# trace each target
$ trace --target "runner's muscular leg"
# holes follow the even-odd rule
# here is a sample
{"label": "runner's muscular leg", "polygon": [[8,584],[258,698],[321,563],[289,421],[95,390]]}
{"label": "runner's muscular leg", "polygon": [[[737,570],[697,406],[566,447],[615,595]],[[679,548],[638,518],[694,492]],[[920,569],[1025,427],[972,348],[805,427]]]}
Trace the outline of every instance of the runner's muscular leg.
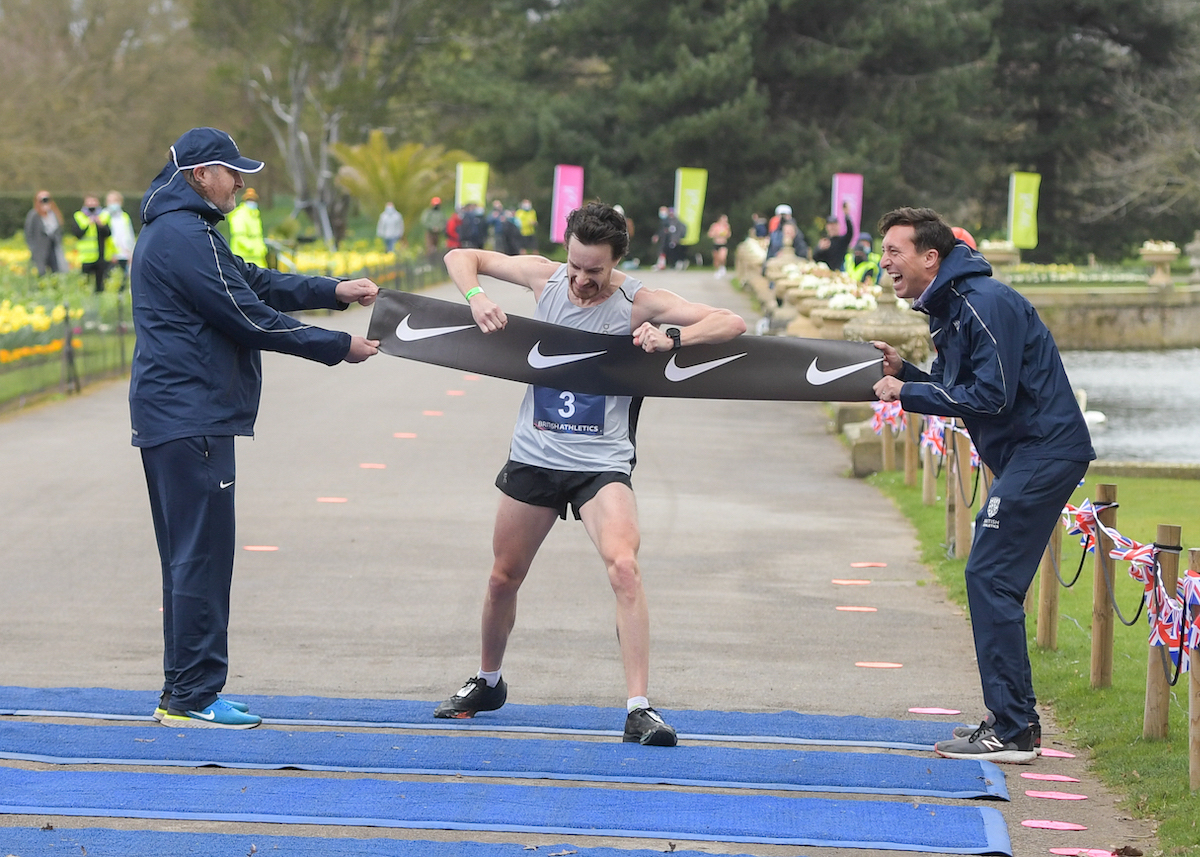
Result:
{"label": "runner's muscular leg", "polygon": [[489,579],[481,620],[481,668],[487,671],[500,670],[508,638],[515,623],[517,594],[537,551],[556,521],[557,514],[554,509],[524,503],[502,494],[496,518],[493,539],[494,562]]}
{"label": "runner's muscular leg", "polygon": [[637,557],[640,546],[640,537],[635,496],[629,486],[622,483],[607,484],[579,510],[582,522],[605,564],[616,599],[617,628],[629,697],[647,696],[649,665],[649,615]]}

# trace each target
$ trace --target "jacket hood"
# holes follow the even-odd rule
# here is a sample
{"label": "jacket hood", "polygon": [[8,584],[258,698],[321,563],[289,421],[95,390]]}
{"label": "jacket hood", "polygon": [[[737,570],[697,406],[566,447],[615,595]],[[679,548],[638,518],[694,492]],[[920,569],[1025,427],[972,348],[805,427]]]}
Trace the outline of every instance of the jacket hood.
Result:
{"label": "jacket hood", "polygon": [[931,303],[938,303],[945,294],[949,284],[966,276],[980,276],[991,277],[993,268],[983,255],[960,240],[939,266],[938,272],[933,281],[913,304],[913,308],[921,310]]}
{"label": "jacket hood", "polygon": [[187,182],[182,172],[169,162],[152,182],[141,202],[141,221],[147,224],[162,214],[173,211],[191,211],[209,220],[218,221],[224,217],[218,209],[199,195]]}

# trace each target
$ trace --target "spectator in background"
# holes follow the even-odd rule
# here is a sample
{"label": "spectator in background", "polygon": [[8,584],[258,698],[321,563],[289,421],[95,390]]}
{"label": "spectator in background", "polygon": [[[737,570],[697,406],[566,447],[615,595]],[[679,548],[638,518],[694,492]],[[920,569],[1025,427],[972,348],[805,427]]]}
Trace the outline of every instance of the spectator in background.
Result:
{"label": "spectator in background", "polygon": [[267,268],[266,261],[267,250],[264,238],[261,217],[258,207],[258,196],[254,188],[246,188],[241,203],[228,216],[231,251],[245,261],[261,268]]}
{"label": "spectator in background", "polygon": [[685,270],[688,266],[683,241],[687,233],[687,226],[679,218],[676,211],[673,207],[669,207],[664,231],[665,239],[664,245],[665,261],[667,265],[679,270]]}
{"label": "spectator in background", "polygon": [[499,252],[504,252],[499,245],[502,227],[505,215],[505,211],[501,200],[494,199],[491,208],[486,217],[486,225],[487,233],[491,236],[492,248]]}
{"label": "spectator in background", "polygon": [[767,219],[756,212],[751,215],[751,231],[754,238],[768,238],[770,231]]}
{"label": "spectator in background", "polygon": [[469,201],[463,207],[462,221],[459,227],[459,246],[474,249],[482,249],[486,238],[486,224],[477,204]]}
{"label": "spectator in background", "polygon": [[65,226],[64,218],[52,196],[48,191],[43,190],[35,194],[32,207],[27,214],[24,225],[25,240],[30,250],[32,263],[36,269],[39,277],[49,273],[58,273],[66,270],[66,263],[62,245]]}
{"label": "spectator in background", "polygon": [[460,229],[462,222],[462,216],[460,211],[456,209],[447,220],[445,225],[446,245],[448,250],[457,249],[461,246]]}
{"label": "spectator in background", "polygon": [[770,231],[766,258],[770,259],[779,254],[784,246],[790,246],[797,257],[802,258],[808,258],[809,250],[805,236],[793,219],[791,207],[784,204],[777,207],[775,219],[775,228]]}
{"label": "spectator in background", "polygon": [[521,254],[536,254],[538,249],[537,234],[537,228],[538,224],[537,215],[529,199],[522,199],[519,209],[515,213],[520,225],[521,243]]}
{"label": "spectator in background", "polygon": [[442,238],[446,231],[447,219],[445,214],[441,207],[441,199],[435,196],[430,199],[430,206],[421,214],[420,223],[425,232],[425,251],[431,260],[439,252]]}
{"label": "spectator in background", "polygon": [[521,244],[520,223],[512,209],[505,209],[502,214],[495,241],[495,251],[511,256],[519,255],[521,250]]}
{"label": "spectator in background", "polygon": [[123,283],[128,280],[128,267],[136,239],[131,217],[123,209],[123,195],[114,189],[106,195],[106,212],[109,218],[110,235],[105,255],[116,267],[120,268]]}
{"label": "spectator in background", "polygon": [[854,237],[854,228],[848,203],[842,203],[843,219],[833,216],[826,219],[825,233],[818,241],[817,247],[812,254],[813,261],[825,263],[831,270],[844,270],[846,253]]}
{"label": "spectator in background", "polygon": [[723,278],[726,272],[727,245],[732,233],[727,214],[721,214],[718,219],[710,227],[707,234],[714,244],[713,255],[714,277]]}
{"label": "spectator in background", "polygon": [[962,241],[973,250],[977,250],[976,242],[971,233],[963,227],[952,227],[951,232],[956,239]]}
{"label": "spectator in background", "polygon": [[98,293],[103,291],[107,265],[104,253],[110,232],[108,224],[108,214],[100,206],[99,198],[94,195],[87,195],[84,199],[82,208],[76,212],[68,225],[72,232],[78,238],[77,251],[82,273],[86,276],[93,276],[95,284],[94,290]]}
{"label": "spectator in background", "polygon": [[395,207],[393,202],[389,201],[385,205],[377,221],[376,235],[383,241],[386,252],[390,253],[394,252],[395,245],[404,236],[405,226],[403,216]]}

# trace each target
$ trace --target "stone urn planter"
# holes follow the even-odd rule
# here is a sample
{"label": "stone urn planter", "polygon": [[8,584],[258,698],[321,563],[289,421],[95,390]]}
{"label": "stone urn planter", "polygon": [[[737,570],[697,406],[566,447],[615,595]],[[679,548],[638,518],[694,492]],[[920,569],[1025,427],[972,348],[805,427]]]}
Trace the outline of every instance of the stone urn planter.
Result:
{"label": "stone urn planter", "polygon": [[1144,261],[1152,265],[1154,269],[1147,283],[1152,286],[1172,286],[1172,280],[1170,272],[1170,265],[1180,254],[1179,248],[1171,242],[1151,242],[1147,241],[1139,250],[1139,254]]}
{"label": "stone urn planter", "polygon": [[865,315],[868,310],[844,309],[835,309],[826,307],[812,310],[808,317],[817,325],[821,339],[839,340],[843,338],[843,329],[847,322]]}
{"label": "stone urn planter", "polygon": [[1006,268],[1014,266],[1020,263],[1020,250],[1008,241],[991,241],[985,240],[979,244],[979,252],[996,268]]}

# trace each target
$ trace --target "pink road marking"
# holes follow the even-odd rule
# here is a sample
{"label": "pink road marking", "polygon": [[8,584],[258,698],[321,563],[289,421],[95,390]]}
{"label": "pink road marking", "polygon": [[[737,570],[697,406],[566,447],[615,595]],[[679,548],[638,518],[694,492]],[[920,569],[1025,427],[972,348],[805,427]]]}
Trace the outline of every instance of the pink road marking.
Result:
{"label": "pink road marking", "polygon": [[468,381],[476,381],[480,380],[480,375],[468,374],[463,376],[463,380]]}
{"label": "pink road marking", "polygon": [[399,439],[412,439],[417,437],[417,433],[405,432],[397,432],[392,436]]}
{"label": "pink road marking", "polygon": [[887,567],[887,562],[862,561],[864,562],[854,562],[850,563],[850,568],[882,568]]}
{"label": "pink road marking", "polygon": [[898,669],[903,667],[903,664],[891,662],[856,662],[855,666],[864,668],[883,669]]}
{"label": "pink road marking", "polygon": [[1050,854],[1063,855],[1066,857],[1115,857],[1114,853],[1110,851],[1102,849],[1059,848],[1049,848]]}
{"label": "pink road marking", "polygon": [[1046,791],[1026,790],[1025,793],[1027,797],[1044,799],[1074,801],[1087,799],[1086,795],[1054,791]]}
{"label": "pink road marking", "polygon": [[839,611],[848,612],[862,612],[866,613],[871,612],[878,612],[876,607],[860,606],[838,606],[834,608]]}
{"label": "pink road marking", "polygon": [[325,503],[344,503],[348,502],[348,498],[338,497],[318,497],[316,502]]}
{"label": "pink road marking", "polygon": [[835,585],[848,585],[853,586],[868,585],[872,582],[870,580],[856,579],[838,579],[836,578],[831,580],[831,583]]}
{"label": "pink road marking", "polygon": [[1075,758],[1075,755],[1071,753],[1048,748],[1044,748],[1041,752],[1042,757],[1057,758]]}
{"label": "pink road marking", "polygon": [[436,410],[426,410],[422,412],[424,416],[438,417],[443,416],[443,412]]}
{"label": "pink road marking", "polygon": [[464,396],[466,391],[459,390],[447,390],[446,395],[449,396]]}
{"label": "pink road marking", "polygon": [[365,469],[386,469],[387,465],[380,463],[360,463],[360,468]]}
{"label": "pink road marking", "polygon": [[1022,826],[1031,828],[1068,831],[1078,831],[1087,830],[1086,826],[1074,823],[1049,820],[1026,820],[1021,822]]}
{"label": "pink road marking", "polygon": [[243,549],[247,551],[264,552],[271,552],[279,550],[278,546],[256,545],[245,545]]}
{"label": "pink road marking", "polygon": [[962,714],[960,710],[933,707],[915,707],[907,709],[909,713],[932,715],[941,715],[952,716]]}
{"label": "pink road marking", "polygon": [[1037,773],[1030,773],[1026,772],[1019,775],[1023,778],[1034,780],[1043,781],[1079,783],[1079,779],[1065,775]]}

